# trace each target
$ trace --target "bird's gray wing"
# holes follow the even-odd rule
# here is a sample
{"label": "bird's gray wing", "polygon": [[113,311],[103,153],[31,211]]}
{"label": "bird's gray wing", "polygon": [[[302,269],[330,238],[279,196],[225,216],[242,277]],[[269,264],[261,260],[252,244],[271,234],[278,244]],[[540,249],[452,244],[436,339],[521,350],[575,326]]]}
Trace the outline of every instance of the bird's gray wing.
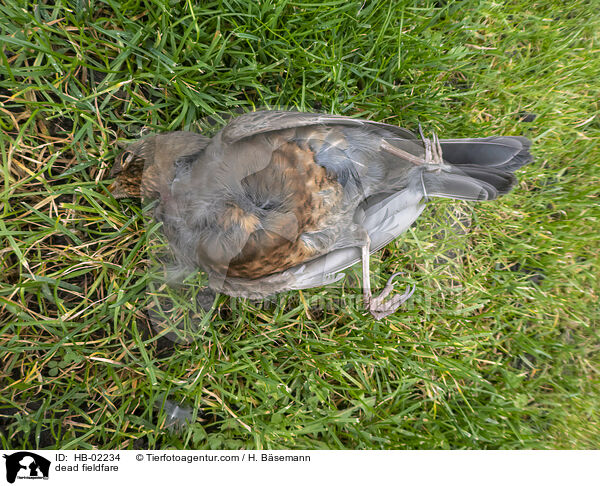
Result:
{"label": "bird's gray wing", "polygon": [[222,140],[226,143],[233,143],[254,135],[286,129],[316,125],[336,125],[360,127],[367,126],[384,128],[400,138],[407,139],[415,139],[416,137],[412,132],[406,129],[388,124],[336,115],[321,114],[281,111],[258,111],[244,114],[234,119],[223,129]]}
{"label": "bird's gray wing", "polygon": [[[423,193],[417,188],[410,186],[404,190],[394,194],[382,195],[367,201],[365,206],[362,225],[368,233],[371,241],[370,249],[371,253],[379,250],[395,239],[409,228],[422,212],[425,206],[423,202]],[[356,247],[349,247],[336,250],[304,264],[292,268],[286,271],[293,277],[293,289],[299,289],[316,287],[338,281],[343,278],[344,274],[340,272],[359,262],[361,258],[361,249]]]}

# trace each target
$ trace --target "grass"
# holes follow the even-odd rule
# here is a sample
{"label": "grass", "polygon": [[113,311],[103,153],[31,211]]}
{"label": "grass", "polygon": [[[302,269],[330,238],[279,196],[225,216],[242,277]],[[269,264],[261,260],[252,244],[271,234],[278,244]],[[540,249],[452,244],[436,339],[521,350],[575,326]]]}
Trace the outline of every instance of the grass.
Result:
{"label": "grass", "polygon": [[[2,448],[596,448],[600,444],[598,302],[600,195],[599,41],[600,17],[592,1],[523,1],[356,2],[246,1],[80,0],[48,2],[0,0],[0,360],[0,443]],[[206,120],[267,106],[355,115],[452,137],[523,133],[533,139],[536,162],[520,171],[520,185],[509,195],[487,205],[434,201],[407,234],[372,258],[381,278],[401,268],[418,287],[415,296],[399,313],[376,323],[357,306],[322,307],[327,296],[353,295],[352,289],[318,289],[286,294],[269,305],[221,296],[204,320],[177,337],[159,332],[149,316],[148,226],[138,201],[113,199],[107,190],[109,170],[122,142],[138,138],[142,130],[215,130]],[[166,415],[178,403],[192,412],[192,425],[178,427]]]}

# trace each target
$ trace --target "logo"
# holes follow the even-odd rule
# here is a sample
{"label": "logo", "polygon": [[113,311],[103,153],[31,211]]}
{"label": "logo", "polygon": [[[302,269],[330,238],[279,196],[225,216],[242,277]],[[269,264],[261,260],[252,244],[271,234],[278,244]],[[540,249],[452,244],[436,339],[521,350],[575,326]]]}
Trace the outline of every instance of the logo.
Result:
{"label": "logo", "polygon": [[23,479],[48,479],[49,472],[51,461],[37,454],[29,452],[18,452],[10,455],[4,454],[6,469],[6,478],[9,484],[14,483],[16,478]]}

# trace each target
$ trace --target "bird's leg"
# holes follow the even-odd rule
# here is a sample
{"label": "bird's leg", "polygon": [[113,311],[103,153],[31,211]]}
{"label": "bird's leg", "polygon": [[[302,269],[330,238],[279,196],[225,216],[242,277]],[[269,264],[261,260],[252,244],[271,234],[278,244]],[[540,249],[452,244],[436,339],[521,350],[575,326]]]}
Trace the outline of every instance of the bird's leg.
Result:
{"label": "bird's leg", "polygon": [[364,305],[369,308],[372,299],[372,295],[370,281],[370,239],[368,235],[365,243],[361,248],[362,270],[363,291],[363,295]]}
{"label": "bird's leg", "polygon": [[370,239],[367,234],[365,243],[361,248],[363,289],[363,293],[365,305],[375,319],[379,320],[392,314],[397,310],[399,306],[411,297],[416,287],[407,286],[406,291],[402,294],[395,295],[385,303],[385,300],[393,290],[394,286],[393,280],[396,276],[401,274],[401,272],[397,272],[390,277],[381,293],[374,298],[371,291],[370,278]]}

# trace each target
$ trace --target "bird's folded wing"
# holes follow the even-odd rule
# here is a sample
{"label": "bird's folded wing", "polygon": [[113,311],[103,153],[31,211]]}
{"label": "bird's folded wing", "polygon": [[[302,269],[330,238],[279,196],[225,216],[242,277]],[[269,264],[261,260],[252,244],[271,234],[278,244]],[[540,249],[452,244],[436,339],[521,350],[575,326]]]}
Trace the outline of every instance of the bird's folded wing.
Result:
{"label": "bird's folded wing", "polygon": [[415,139],[416,137],[412,132],[403,128],[378,122],[358,119],[336,115],[274,111],[260,111],[248,113],[234,119],[223,129],[222,140],[226,143],[234,143],[248,137],[267,132],[314,125],[333,125],[381,127],[404,139]]}
{"label": "bird's folded wing", "polygon": [[[422,195],[410,189],[407,189],[398,193],[375,199],[368,203],[364,211],[363,227],[367,230],[371,241],[370,249],[371,253],[382,248],[408,229],[423,211]],[[299,266],[291,268],[287,271],[294,276],[294,289],[308,288],[320,286],[339,281],[344,275],[342,271],[357,263],[361,260],[361,248],[353,247],[339,249]]]}

